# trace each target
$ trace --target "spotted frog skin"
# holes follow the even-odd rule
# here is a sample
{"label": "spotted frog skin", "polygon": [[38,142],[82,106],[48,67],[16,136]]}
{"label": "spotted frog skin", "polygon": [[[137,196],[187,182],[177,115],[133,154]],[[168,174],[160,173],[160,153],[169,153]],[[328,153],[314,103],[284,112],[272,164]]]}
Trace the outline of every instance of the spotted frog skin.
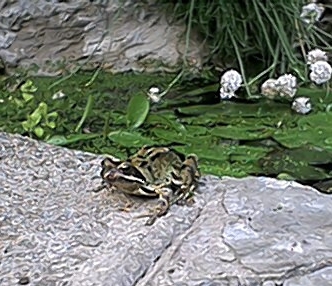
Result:
{"label": "spotted frog skin", "polygon": [[197,188],[200,175],[197,156],[193,154],[186,156],[167,147],[155,147],[143,146],[137,153],[125,160],[120,160],[111,156],[105,158],[101,164],[102,170],[101,175],[103,182],[103,186],[123,192],[130,195],[149,197],[158,197],[158,203],[152,212],[147,215],[149,218],[146,224],[150,225],[153,224],[156,218],[165,214],[168,210],[171,204],[187,200],[194,192]]}

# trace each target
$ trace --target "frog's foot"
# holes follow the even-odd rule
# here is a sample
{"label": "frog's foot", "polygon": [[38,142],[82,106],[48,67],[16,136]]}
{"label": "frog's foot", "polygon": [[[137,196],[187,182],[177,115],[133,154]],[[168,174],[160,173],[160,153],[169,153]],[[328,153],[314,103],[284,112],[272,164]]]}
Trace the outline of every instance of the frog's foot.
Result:
{"label": "frog's foot", "polygon": [[195,187],[194,185],[190,185],[188,186],[184,185],[179,188],[179,189],[175,194],[172,200],[171,201],[171,206],[172,204],[185,205],[192,205],[194,202],[194,193]]}
{"label": "frog's foot", "polygon": [[134,202],[132,199],[130,199],[129,195],[125,194],[127,193],[122,193],[125,197],[125,199],[123,203],[124,204],[121,204],[118,208],[119,211],[126,212],[130,212],[135,203]]}
{"label": "frog's foot", "polygon": [[146,221],[145,225],[151,225],[155,222],[157,218],[162,216],[166,214],[170,206],[170,201],[171,189],[163,187],[164,188],[157,189],[155,193],[159,194],[159,198],[157,204],[154,208],[150,209],[148,213],[135,217],[137,218],[141,218],[146,217],[150,218]]}
{"label": "frog's foot", "polygon": [[175,204],[179,205],[184,206],[184,205],[191,206],[195,203],[195,200],[193,194],[189,193],[188,194],[181,196],[180,196],[176,198],[175,199],[171,204]]}
{"label": "frog's foot", "polygon": [[160,198],[158,201],[157,205],[150,213],[149,218],[146,222],[145,224],[149,226],[153,224],[156,220],[157,218],[162,216],[167,213],[167,212],[169,208],[169,201],[165,198]]}
{"label": "frog's foot", "polygon": [[92,192],[97,193],[103,190],[108,188],[109,187],[105,184],[103,183],[101,184],[95,188],[88,190],[88,192]]}
{"label": "frog's foot", "polygon": [[118,209],[119,211],[126,212],[130,212],[132,207],[133,207],[134,203],[132,202],[128,202],[130,201],[126,202],[124,206],[120,206]]}

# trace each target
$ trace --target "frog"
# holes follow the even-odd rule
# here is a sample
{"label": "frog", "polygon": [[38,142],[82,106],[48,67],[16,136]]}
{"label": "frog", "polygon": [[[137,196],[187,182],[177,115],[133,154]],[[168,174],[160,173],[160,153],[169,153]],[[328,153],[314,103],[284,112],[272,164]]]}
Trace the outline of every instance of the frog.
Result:
{"label": "frog", "polygon": [[187,156],[168,147],[144,146],[137,152],[125,160],[121,160],[109,155],[101,161],[102,170],[100,174],[103,181],[103,186],[115,190],[120,191],[128,195],[132,195],[151,198],[153,197],[158,198],[156,206],[147,214],[138,217],[149,217],[145,225],[152,225],[157,218],[166,214],[171,205],[175,203],[184,203],[194,193],[198,186],[198,182],[201,175],[198,166],[198,158],[194,153]]}

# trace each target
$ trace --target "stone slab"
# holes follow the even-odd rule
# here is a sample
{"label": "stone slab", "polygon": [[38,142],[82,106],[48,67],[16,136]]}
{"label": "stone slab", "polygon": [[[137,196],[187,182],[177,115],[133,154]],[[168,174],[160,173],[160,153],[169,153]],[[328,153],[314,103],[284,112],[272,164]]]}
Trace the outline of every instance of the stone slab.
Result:
{"label": "stone slab", "polygon": [[[320,193],[314,189],[294,182],[281,181],[265,177],[237,179],[206,176],[202,178],[195,204],[191,206],[173,206],[167,215],[159,219],[150,227],[144,225],[144,219],[134,218],[155,204],[153,200],[141,200],[126,197],[118,193],[105,191],[98,193],[90,192],[101,183],[99,177],[101,156],[86,153],[53,146],[20,136],[0,133],[0,285],[8,286],[17,285],[124,285],[262,285],[266,286],[277,285],[331,285],[332,253],[332,197]],[[129,213],[118,210],[129,200],[135,203]]]}

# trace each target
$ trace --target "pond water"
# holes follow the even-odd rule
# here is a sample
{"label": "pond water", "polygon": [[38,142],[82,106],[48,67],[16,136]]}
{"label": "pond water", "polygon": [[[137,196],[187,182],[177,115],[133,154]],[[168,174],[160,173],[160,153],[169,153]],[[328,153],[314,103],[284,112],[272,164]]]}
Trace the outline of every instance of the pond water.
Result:
{"label": "pond water", "polygon": [[[157,104],[148,104],[147,116],[142,116],[147,106],[137,101],[128,107],[131,98],[140,96],[144,100],[147,90],[152,86],[157,86],[163,91],[175,76],[167,74],[147,75],[124,74],[120,75],[86,73],[73,75],[65,80],[61,78],[35,78],[17,77],[3,78],[0,84],[2,99],[0,106],[0,130],[13,133],[18,133],[58,145],[100,154],[110,154],[123,159],[143,145],[167,145],[185,153],[194,153],[198,155],[201,169],[204,174],[224,175],[239,177],[250,175],[263,175],[293,180],[312,185],[324,192],[330,192],[332,185],[331,163],[332,159],[332,113],[327,111],[332,98],[325,90],[300,88],[298,96],[309,96],[314,107],[309,115],[299,115],[290,110],[290,102],[274,102],[263,99],[240,99],[220,102],[217,84],[192,79],[180,82]],[[141,115],[140,122],[132,123]]]}

